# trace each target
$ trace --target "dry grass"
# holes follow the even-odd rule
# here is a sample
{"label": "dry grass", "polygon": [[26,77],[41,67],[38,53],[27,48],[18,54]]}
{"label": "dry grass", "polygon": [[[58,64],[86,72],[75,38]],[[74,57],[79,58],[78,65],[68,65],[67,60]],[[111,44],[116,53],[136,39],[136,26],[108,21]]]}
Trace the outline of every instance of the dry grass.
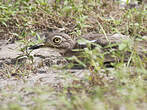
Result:
{"label": "dry grass", "polygon": [[[5,102],[0,107],[0,109],[5,110],[23,110],[27,109],[36,110],[45,110],[50,109],[48,105],[55,106],[56,109],[71,110],[117,110],[121,109],[130,110],[145,110],[147,106],[147,85],[146,80],[147,76],[146,63],[146,55],[144,61],[128,47],[121,51],[113,54],[116,57],[122,57],[123,52],[125,52],[125,49],[133,53],[131,57],[133,61],[127,65],[124,61],[114,63],[114,68],[110,70],[102,65],[103,61],[99,60],[99,64],[97,67],[97,62],[94,58],[98,53],[94,50],[87,50],[87,53],[85,52],[86,59],[93,64],[86,67],[90,71],[90,75],[88,78],[86,75],[82,81],[80,78],[75,80],[72,75],[66,76],[65,79],[69,77],[73,80],[71,84],[66,84],[61,86],[60,84],[55,87],[51,87],[50,85],[45,85],[45,87],[37,83],[36,87],[25,87],[21,90],[25,95],[18,92],[14,96],[8,91],[16,91],[14,85],[8,87],[7,85],[5,91],[0,89],[1,92],[0,97],[0,102]],[[23,40],[34,32],[40,32],[59,29],[63,29],[63,31],[73,37],[77,37],[80,35],[91,32],[95,32],[104,34],[115,33],[121,33],[125,35],[128,35],[133,38],[140,38],[147,35],[147,24],[146,11],[142,7],[138,9],[131,9],[125,10],[119,9],[118,4],[111,1],[105,0],[85,0],[81,1],[75,0],[64,0],[66,1],[58,0],[50,4],[45,0],[37,0],[33,2],[29,0],[15,0],[15,2],[6,1],[4,2],[0,1],[0,39],[12,39]],[[6,79],[16,78],[18,82],[22,80],[26,81],[24,78],[28,77],[32,74],[36,74],[35,68],[31,69],[31,63],[30,66],[25,66],[19,67],[15,66],[4,68],[0,70],[0,74],[1,78]],[[26,104],[27,100],[24,105],[19,103],[26,97],[32,97],[29,100],[33,101],[33,104]],[[48,96],[52,96],[56,95],[56,100],[49,100]],[[68,71],[64,70],[63,74],[67,75]],[[100,54],[99,56],[104,56]],[[103,72],[100,71],[103,69]],[[14,99],[13,101],[10,99]]]}

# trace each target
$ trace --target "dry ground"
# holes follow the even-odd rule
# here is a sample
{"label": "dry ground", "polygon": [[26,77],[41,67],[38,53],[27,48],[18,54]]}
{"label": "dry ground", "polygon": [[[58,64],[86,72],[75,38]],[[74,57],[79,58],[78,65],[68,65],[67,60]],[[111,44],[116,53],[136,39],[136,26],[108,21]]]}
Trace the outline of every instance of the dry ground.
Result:
{"label": "dry ground", "polygon": [[[27,109],[35,110],[85,110],[146,110],[147,106],[147,82],[146,56],[143,61],[138,55],[125,44],[119,45],[122,49],[120,53],[114,53],[114,57],[123,57],[123,52],[127,50],[132,53],[130,58],[131,62],[115,62],[113,68],[107,68],[102,65],[103,61],[94,59],[97,53],[93,51],[89,50],[85,52],[85,59],[91,63],[84,69],[80,70],[64,69],[57,65],[53,67],[45,66],[39,68],[32,65],[31,62],[19,64],[4,64],[2,67],[0,61],[0,110],[29,110]],[[52,3],[48,3],[48,0],[38,0],[34,1],[30,0],[23,0],[25,1],[18,0],[10,1],[4,0],[0,2],[0,47],[4,42],[5,40],[12,44],[16,41],[23,43],[24,46],[29,44],[27,37],[33,36],[40,32],[56,30],[61,30],[73,37],[78,37],[86,33],[93,32],[104,34],[108,34],[119,33],[131,36],[129,37],[141,40],[142,37],[147,35],[146,10],[142,5],[137,9],[119,9],[118,3],[105,0],[85,0],[81,1],[75,0],[58,0]]]}

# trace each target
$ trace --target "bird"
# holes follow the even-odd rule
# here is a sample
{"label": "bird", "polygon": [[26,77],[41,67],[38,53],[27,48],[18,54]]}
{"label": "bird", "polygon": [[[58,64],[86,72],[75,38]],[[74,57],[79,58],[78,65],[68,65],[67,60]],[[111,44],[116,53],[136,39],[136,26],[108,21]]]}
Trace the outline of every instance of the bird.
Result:
{"label": "bird", "polygon": [[[94,49],[96,44],[100,45],[103,48],[100,48],[100,52],[105,53],[103,52],[108,51],[112,49],[112,47],[108,48],[104,48],[110,44],[115,44],[117,45],[113,45],[113,50],[118,50],[118,46],[125,41],[127,41],[131,42],[133,41],[129,38],[130,37],[125,35],[119,34],[105,35],[96,33],[92,33],[86,34],[74,39],[72,37],[65,33],[61,32],[46,32],[42,34],[41,33],[40,37],[43,38],[43,42],[41,44],[30,46],[29,50],[30,49],[35,49],[45,47],[49,47],[54,48],[62,55],[66,57],[76,56],[77,57],[82,60],[86,58],[80,53],[84,52],[84,48],[87,48],[87,43],[91,43],[91,49]],[[144,55],[144,51],[143,48],[145,48],[147,43],[146,44],[146,40],[143,40],[144,43],[138,42],[133,43],[133,45],[137,44],[137,49],[136,51],[142,56]],[[115,60],[116,59],[112,58],[111,53],[106,55],[105,54],[104,62],[114,62]],[[126,52],[125,56],[126,56],[125,60],[127,61],[129,57],[130,53]],[[81,39],[84,39],[88,41],[82,41],[82,43],[79,43],[80,38]],[[78,49],[81,51],[74,51],[74,49]],[[94,45],[92,44],[95,43]],[[141,45],[142,44],[144,45]]]}

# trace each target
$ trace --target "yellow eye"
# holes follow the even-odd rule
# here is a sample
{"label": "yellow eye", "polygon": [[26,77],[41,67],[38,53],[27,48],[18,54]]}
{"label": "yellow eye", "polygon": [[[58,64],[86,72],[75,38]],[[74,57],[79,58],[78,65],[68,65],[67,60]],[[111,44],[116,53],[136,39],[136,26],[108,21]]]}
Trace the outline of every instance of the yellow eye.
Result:
{"label": "yellow eye", "polygon": [[55,43],[58,44],[62,42],[62,37],[60,36],[54,36],[52,40],[54,44]]}

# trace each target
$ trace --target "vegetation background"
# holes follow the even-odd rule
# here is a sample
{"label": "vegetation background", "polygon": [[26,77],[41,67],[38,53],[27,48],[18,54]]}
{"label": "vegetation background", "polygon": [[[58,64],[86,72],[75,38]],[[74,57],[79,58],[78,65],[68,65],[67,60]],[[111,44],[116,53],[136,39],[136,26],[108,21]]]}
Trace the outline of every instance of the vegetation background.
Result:
{"label": "vegetation background", "polygon": [[[16,92],[16,88],[22,85],[11,87],[13,86],[7,86],[4,88],[0,88],[0,110],[52,110],[50,109],[57,110],[146,110],[147,106],[147,71],[146,66],[147,60],[146,56],[141,59],[137,52],[131,48],[131,42],[126,42],[119,45],[118,51],[113,53],[114,57],[123,59],[126,51],[130,51],[131,55],[128,62],[124,62],[123,60],[113,63],[113,68],[108,68],[103,65],[103,54],[99,54],[99,59],[97,56],[97,48],[93,50],[87,49],[84,54],[86,59],[90,62],[90,65],[86,65],[86,68],[90,71],[90,75],[88,77],[85,73],[83,80],[73,77],[71,73],[68,75],[68,70],[62,70],[64,75],[67,80],[69,77],[74,81],[70,84],[66,84],[61,87],[51,87],[49,84],[47,85],[36,84],[34,87],[28,86]],[[53,1],[47,0],[0,0],[0,40],[4,39],[11,40],[20,40],[24,42],[28,42],[26,38],[28,36],[33,35],[37,32],[42,32],[47,31],[51,29],[64,29],[64,32],[68,34],[73,37],[77,37],[86,33],[94,32],[104,34],[110,34],[119,33],[130,36],[130,38],[141,40],[145,36],[147,36],[147,19],[146,17],[147,13],[145,4],[141,4],[136,8],[132,8],[126,7],[126,9],[120,9],[118,1],[108,0],[57,0]],[[33,69],[21,69],[16,66],[11,66],[0,70],[1,79],[9,79],[22,80],[25,82],[25,78],[31,74],[35,74]],[[104,78],[104,76],[113,76],[112,81],[109,79]],[[22,104],[22,102],[28,98],[29,97],[31,98]],[[14,75],[13,73],[16,73],[20,75]],[[22,90],[24,94],[22,96]],[[51,96],[51,99],[48,97]]]}

